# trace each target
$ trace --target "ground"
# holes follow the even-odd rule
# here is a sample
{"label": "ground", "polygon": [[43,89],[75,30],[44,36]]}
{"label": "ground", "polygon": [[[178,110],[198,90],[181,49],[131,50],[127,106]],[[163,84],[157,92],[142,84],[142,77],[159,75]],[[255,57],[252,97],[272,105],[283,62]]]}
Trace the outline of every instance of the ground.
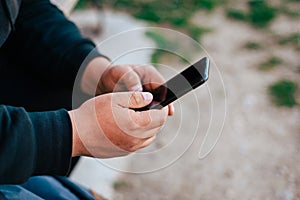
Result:
{"label": "ground", "polygon": [[[178,152],[184,152],[182,156],[172,164],[154,172],[136,174],[128,173],[114,172],[94,160],[83,160],[73,174],[73,179],[96,190],[111,199],[176,199],[180,200],[191,199],[209,200],[214,199],[281,199],[285,200],[300,199],[300,118],[299,105],[292,108],[278,107],[271,103],[267,90],[268,86],[278,80],[285,78],[294,81],[300,85],[299,72],[296,67],[300,65],[299,51],[295,50],[290,46],[280,46],[270,42],[270,33],[255,28],[244,23],[230,20],[225,17],[222,8],[209,15],[196,14],[193,20],[201,25],[209,25],[214,31],[202,37],[202,44],[213,61],[210,79],[207,85],[194,93],[186,96],[180,102],[175,104],[176,110],[175,116],[169,119],[158,139],[153,145],[143,152],[152,152],[163,147],[170,147],[168,151],[163,151],[159,154],[150,155],[143,159],[134,156],[121,163],[123,169],[130,171],[138,169],[147,169],[147,166],[165,166],[165,162],[171,157],[176,157]],[[108,12],[107,17],[114,18],[115,22],[103,26],[102,39],[110,34],[105,29],[109,27],[113,34],[139,26],[146,26],[147,24],[135,21],[127,15]],[[300,24],[299,19],[290,19],[280,16],[270,25],[270,30],[276,33],[300,32]],[[203,159],[199,159],[199,151],[205,134],[209,129],[213,139],[217,138],[225,111],[226,111],[225,124],[217,144],[211,153]],[[259,64],[267,59],[271,55],[275,55],[285,60],[280,66],[270,71],[262,71],[257,68]],[[241,48],[245,43],[254,40],[265,45],[265,50],[248,50]],[[74,19],[82,28],[86,25],[79,16],[74,13]],[[199,109],[195,109],[195,94],[199,103]],[[158,68],[164,75],[168,76],[163,68]],[[149,40],[141,36],[138,40]],[[209,91],[212,96],[213,100],[209,99]],[[183,67],[174,67],[179,71]],[[167,60],[162,57],[162,63]],[[215,121],[211,122],[209,116]],[[170,138],[175,140],[170,143]],[[224,85],[220,84],[223,79]],[[182,151],[187,147],[187,151]]]}

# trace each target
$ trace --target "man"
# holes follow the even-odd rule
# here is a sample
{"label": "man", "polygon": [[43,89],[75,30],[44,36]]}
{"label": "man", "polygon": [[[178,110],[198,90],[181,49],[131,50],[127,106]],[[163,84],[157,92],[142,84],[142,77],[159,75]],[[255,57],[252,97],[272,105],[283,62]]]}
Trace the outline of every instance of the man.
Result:
{"label": "man", "polygon": [[[0,107],[0,185],[0,199],[21,198],[90,198],[89,192],[77,186],[65,178],[57,176],[37,177],[29,178],[38,175],[64,175],[69,171],[71,156],[91,156],[101,158],[106,158],[126,155],[150,144],[154,141],[156,135],[166,120],[166,116],[174,114],[172,105],[160,110],[137,112],[133,109],[143,107],[152,101],[152,93],[142,92],[142,85],[146,85],[148,90],[155,88],[163,82],[162,78],[153,67],[128,65],[112,66],[109,60],[104,56],[93,50],[96,46],[90,40],[82,38],[76,26],[65,18],[63,14],[47,0],[0,0]],[[68,111],[64,109],[71,109],[72,90],[79,68],[83,69],[78,86],[86,94],[99,96],[92,98],[76,109]],[[134,92],[124,92],[125,90],[134,90]],[[114,91],[123,91],[116,93],[110,93]]]}

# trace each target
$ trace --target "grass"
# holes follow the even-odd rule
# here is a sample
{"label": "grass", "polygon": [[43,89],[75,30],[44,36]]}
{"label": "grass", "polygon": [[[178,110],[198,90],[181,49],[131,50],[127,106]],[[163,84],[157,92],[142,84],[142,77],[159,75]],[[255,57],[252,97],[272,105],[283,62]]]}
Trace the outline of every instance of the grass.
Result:
{"label": "grass", "polygon": [[291,33],[291,34],[286,36],[282,36],[278,38],[278,43],[281,45],[285,45],[290,44],[294,46],[296,50],[299,49],[300,49],[300,33],[298,32],[294,32],[296,33]]}
{"label": "grass", "polygon": [[252,0],[254,1],[249,1],[249,3],[248,4],[250,8],[249,17],[250,22],[255,26],[261,28],[266,26],[275,18],[277,13],[277,9],[274,8],[269,5],[268,4],[266,1],[262,0]]}
{"label": "grass", "polygon": [[296,4],[294,3],[300,3],[300,1],[298,0],[281,0],[281,3],[279,8],[278,8],[282,14],[283,14],[291,18],[299,18],[300,16],[300,14],[299,7],[295,6],[297,7],[293,6]]}
{"label": "grass", "polygon": [[[136,18],[150,22],[155,23],[163,24],[177,28],[186,32],[192,37],[197,40],[201,37],[204,33],[209,32],[207,28],[198,27],[192,24],[190,21],[192,17],[196,12],[203,11],[211,11],[219,6],[224,4],[227,0],[167,0],[163,1],[159,0],[149,0],[145,1],[135,0],[120,0],[116,1],[106,0],[102,0],[103,4],[114,9],[126,11],[132,14]],[[91,0],[80,0],[85,2],[88,1],[93,1]]]}
{"label": "grass", "polygon": [[241,21],[244,21],[249,23],[258,28],[264,28],[269,25],[270,22],[277,16],[278,10],[275,8],[271,6],[264,0],[252,0],[248,2],[248,11],[242,11],[244,10],[230,8],[226,10],[226,14],[229,18]]}
{"label": "grass", "polygon": [[281,58],[274,56],[271,57],[266,61],[262,63],[259,65],[259,69],[263,71],[268,71],[274,68],[283,63],[283,60]]}
{"label": "grass", "polygon": [[88,3],[92,1],[90,0],[79,0],[76,5],[75,8],[76,9],[83,9],[83,8],[87,7]]}
{"label": "grass", "polygon": [[214,10],[217,6],[221,5],[226,1],[222,0],[224,1],[220,0],[199,0],[197,1],[198,0],[194,1],[197,8],[200,8],[208,10]]}
{"label": "grass", "polygon": [[297,84],[292,81],[288,80],[281,80],[269,86],[268,90],[271,97],[271,100],[278,106],[292,107],[296,105],[297,105],[297,103],[295,99],[295,93],[297,88]]}
{"label": "grass", "polygon": [[233,19],[241,21],[248,21],[248,17],[246,13],[244,11],[236,9],[231,9],[233,8],[229,9],[226,12],[227,17]]}
{"label": "grass", "polygon": [[299,0],[282,0],[283,3],[291,2],[295,2],[299,3]]}
{"label": "grass", "polygon": [[246,42],[243,46],[243,48],[251,50],[258,50],[263,49],[263,47],[260,43],[253,41],[250,41]]}
{"label": "grass", "polygon": [[[146,36],[153,40],[155,43],[157,48],[154,51],[151,56],[151,63],[155,64],[161,62],[159,62],[162,56],[168,56],[169,59],[179,58],[179,60],[183,63],[188,63],[188,60],[190,60],[190,56],[188,51],[187,50],[186,55],[183,51],[181,56],[177,55],[172,52],[177,52],[178,47],[179,48],[183,48],[181,45],[180,41],[177,41],[176,38],[172,39],[167,37],[161,33],[154,31],[149,31],[145,32]],[[193,50],[189,48],[189,50],[191,50],[192,51]],[[195,47],[198,48],[198,47],[199,46]]]}
{"label": "grass", "polygon": [[159,63],[160,58],[166,53],[166,52],[160,49],[156,49],[156,51],[155,49],[151,56],[151,63],[154,64]]}
{"label": "grass", "polygon": [[[132,14],[135,18],[148,21],[153,23],[162,24],[168,27],[172,27],[176,29],[186,33],[194,39],[198,41],[202,39],[200,38],[205,34],[212,31],[210,28],[204,27],[200,27],[190,22],[193,15],[197,12],[205,10],[206,11],[212,11],[217,7],[225,3],[227,0],[164,0],[166,1],[154,0],[141,1],[137,0],[120,0],[116,1],[106,0],[102,0],[103,5],[110,7],[116,10],[122,10]],[[172,41],[166,37],[157,33],[153,33],[147,32],[146,35],[153,40],[158,48],[159,49],[155,50],[151,57],[151,62],[156,63],[159,61],[160,57],[167,53],[164,49],[170,50],[180,48],[177,41]],[[80,0],[77,7],[81,8],[96,0]]]}
{"label": "grass", "polygon": [[190,25],[187,25],[185,29],[188,33],[190,36],[191,37],[196,40],[201,40],[201,39],[204,34],[214,31],[210,28],[206,27],[200,27],[193,24],[188,24]]}
{"label": "grass", "polygon": [[177,42],[169,39],[160,33],[152,31],[148,31],[145,33],[147,37],[148,37],[154,41],[157,47],[151,56],[151,63],[159,63],[159,59],[166,53],[169,52],[166,50],[170,50],[178,48],[178,46]]}
{"label": "grass", "polygon": [[293,10],[283,7],[284,8],[280,9],[281,13],[282,13],[291,18],[299,18],[300,16],[300,12],[295,10]]}
{"label": "grass", "polygon": [[151,38],[156,44],[157,47],[161,49],[169,49],[167,50],[175,49],[179,47],[177,42],[172,40],[168,38],[162,34],[158,32],[150,31],[148,31],[145,33],[147,37]]}
{"label": "grass", "polygon": [[116,190],[118,190],[128,187],[128,184],[126,182],[122,181],[117,181],[113,183],[113,188]]}
{"label": "grass", "polygon": [[299,73],[300,73],[300,66],[299,64],[296,68],[296,72]]}
{"label": "grass", "polygon": [[151,9],[151,10],[155,10],[158,12],[172,12],[175,8],[179,14],[182,10],[182,9],[186,10],[187,8],[189,11],[202,10],[213,10],[220,5],[221,5],[226,1],[224,0],[167,0],[163,1],[157,0],[149,0],[145,1],[135,0],[119,0],[117,1],[105,0],[102,2],[108,3],[115,6],[116,7],[121,8],[132,9],[141,8],[145,11]]}

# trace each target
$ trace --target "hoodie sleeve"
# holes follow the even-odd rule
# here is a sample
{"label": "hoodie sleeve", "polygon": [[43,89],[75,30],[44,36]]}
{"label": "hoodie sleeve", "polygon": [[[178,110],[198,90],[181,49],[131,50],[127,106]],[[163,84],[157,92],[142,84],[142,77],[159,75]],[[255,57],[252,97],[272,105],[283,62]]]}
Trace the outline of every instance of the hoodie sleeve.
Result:
{"label": "hoodie sleeve", "polygon": [[0,119],[1,123],[0,128],[0,184],[15,184],[25,182],[31,175],[43,175],[47,174],[64,175],[68,172],[70,164],[72,148],[72,128],[69,116],[66,110],[61,110],[46,112],[38,112],[28,113],[22,108],[0,105]]}
{"label": "hoodie sleeve", "polygon": [[[78,71],[81,66],[85,67],[84,60],[86,64],[95,57],[99,56],[103,56],[95,50],[95,44],[89,39],[83,38],[75,24],[68,20],[61,11],[47,0],[23,0],[20,9],[15,25],[15,31],[11,33],[11,34],[4,46],[5,52],[9,57],[17,62],[19,66],[27,70],[50,83],[61,87],[72,88]],[[88,56],[88,59],[84,59]]]}

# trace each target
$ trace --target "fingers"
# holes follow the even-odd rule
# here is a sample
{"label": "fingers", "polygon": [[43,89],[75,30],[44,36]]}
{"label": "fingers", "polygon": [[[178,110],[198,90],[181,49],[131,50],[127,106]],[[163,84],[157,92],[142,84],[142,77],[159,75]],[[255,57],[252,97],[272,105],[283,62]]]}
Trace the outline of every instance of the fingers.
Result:
{"label": "fingers", "polygon": [[123,107],[130,108],[139,108],[143,107],[147,105],[152,102],[153,97],[151,93],[147,92],[121,92],[117,93],[111,93],[113,103],[117,103],[119,105]]}
{"label": "fingers", "polygon": [[142,91],[142,86],[139,75],[133,70],[132,70],[131,66],[127,65],[123,65],[121,66],[115,66],[110,69],[115,83],[122,84],[124,84],[127,89],[131,91]]}
{"label": "fingers", "polygon": [[112,99],[112,104],[114,120],[118,125],[119,129],[126,134],[136,138],[148,138],[153,136],[158,133],[161,126],[166,122],[168,113],[168,108],[166,107],[160,110],[154,109],[149,110],[140,112],[129,108],[138,108],[143,107],[150,103],[153,97],[151,93],[145,92],[121,92],[119,93],[111,93]]}
{"label": "fingers", "polygon": [[163,77],[162,76],[153,66],[147,65],[148,66],[142,65],[138,65],[140,66],[132,66],[132,68],[139,76],[143,81],[143,85],[147,88],[146,89],[150,91],[158,87],[164,83],[165,82]]}
{"label": "fingers", "polygon": [[112,79],[108,80],[107,81],[104,77],[103,84],[107,86],[109,87],[107,88],[113,89],[116,91],[124,91],[124,89],[126,89],[130,91],[142,91],[142,86],[143,84],[146,88],[146,89],[150,91],[156,88],[165,82],[163,78],[160,74],[153,66],[147,65],[148,66],[142,65],[117,65],[112,67],[106,72]]}
{"label": "fingers", "polygon": [[[142,65],[138,65],[140,66],[131,66],[131,69],[135,71],[136,75],[137,73],[138,75],[142,81],[142,83],[146,88],[149,91],[154,90],[165,82],[163,77],[161,75],[154,67],[149,65],[148,66]],[[172,103],[168,105],[168,115],[173,117],[175,110],[173,103]],[[129,89],[128,87],[127,89]]]}
{"label": "fingers", "polygon": [[157,109],[152,109],[147,111],[143,111],[143,112],[148,113],[151,118],[151,124],[147,125],[149,126],[144,129],[149,130],[153,129],[158,128],[164,125],[167,119],[168,112],[168,108],[166,107],[164,108],[159,110]]}
{"label": "fingers", "polygon": [[156,138],[156,135],[154,135],[154,136],[147,139],[143,141],[139,147],[139,149],[144,148],[148,146],[154,142]]}
{"label": "fingers", "polygon": [[[168,107],[166,107],[162,109],[153,109],[145,111],[139,112],[140,111],[129,110],[131,111],[126,113],[128,114],[129,112],[129,118],[132,122],[140,127],[146,127],[145,129],[147,130],[161,126],[165,123],[169,111]],[[111,93],[113,103],[117,103],[120,106],[124,108],[139,108],[143,107],[147,105],[152,101],[153,97],[151,93],[147,92],[121,92],[119,93]],[[171,111],[171,113],[173,112],[175,111]]]}
{"label": "fingers", "polygon": [[140,112],[130,112],[130,121],[133,125],[133,127],[140,130],[140,132],[134,132],[132,128],[129,132],[130,134],[131,135],[138,138],[148,138],[153,136],[159,132],[161,128],[165,123],[167,119],[167,109],[164,109],[160,110],[151,110]]}
{"label": "fingers", "polygon": [[175,112],[174,104],[172,103],[168,105],[168,116],[173,116]]}
{"label": "fingers", "polygon": [[131,153],[129,152],[134,152],[142,148],[144,148],[148,146],[154,142],[156,138],[156,135],[153,135],[155,136],[149,138],[136,140],[130,144],[124,147],[121,148],[128,153],[125,154]]}

